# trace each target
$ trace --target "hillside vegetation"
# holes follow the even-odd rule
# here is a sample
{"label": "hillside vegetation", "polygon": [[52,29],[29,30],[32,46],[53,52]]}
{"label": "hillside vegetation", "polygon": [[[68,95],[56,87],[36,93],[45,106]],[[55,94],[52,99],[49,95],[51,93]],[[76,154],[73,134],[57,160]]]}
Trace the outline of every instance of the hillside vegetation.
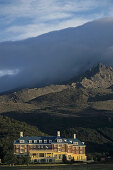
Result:
{"label": "hillside vegetation", "polygon": [[0,128],[1,126],[0,131],[0,158],[5,162],[10,161],[13,157],[13,144],[14,140],[18,139],[21,131],[23,131],[25,136],[41,136],[46,135],[40,131],[37,127],[31,126],[25,123],[20,122],[16,120],[9,118],[5,116],[0,116]]}

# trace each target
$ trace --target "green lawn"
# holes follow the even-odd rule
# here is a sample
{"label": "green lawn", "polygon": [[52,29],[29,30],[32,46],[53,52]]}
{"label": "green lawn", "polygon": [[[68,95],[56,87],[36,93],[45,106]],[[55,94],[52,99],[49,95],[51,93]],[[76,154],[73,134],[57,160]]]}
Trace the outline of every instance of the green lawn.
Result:
{"label": "green lawn", "polygon": [[12,167],[11,165],[11,167],[7,166],[2,166],[1,165],[0,170],[23,170],[28,169],[32,170],[36,169],[41,170],[43,169],[48,170],[52,169],[50,170],[60,170],[58,169],[63,170],[67,170],[65,169],[70,170],[75,170],[73,169],[78,170],[113,170],[113,164],[92,164],[88,165],[52,165],[54,166],[50,165],[46,165],[30,166],[16,166]]}

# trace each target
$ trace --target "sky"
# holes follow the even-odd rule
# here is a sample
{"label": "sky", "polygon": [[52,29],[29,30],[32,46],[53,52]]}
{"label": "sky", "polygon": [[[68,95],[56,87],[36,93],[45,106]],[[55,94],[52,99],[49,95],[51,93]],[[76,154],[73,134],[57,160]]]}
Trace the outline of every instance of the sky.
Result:
{"label": "sky", "polygon": [[25,39],[31,37],[35,37],[44,33],[46,33],[54,30],[58,30],[69,27],[75,27],[83,24],[87,22],[101,18],[113,16],[113,1],[111,0],[0,0],[0,42],[7,41],[13,41]]}

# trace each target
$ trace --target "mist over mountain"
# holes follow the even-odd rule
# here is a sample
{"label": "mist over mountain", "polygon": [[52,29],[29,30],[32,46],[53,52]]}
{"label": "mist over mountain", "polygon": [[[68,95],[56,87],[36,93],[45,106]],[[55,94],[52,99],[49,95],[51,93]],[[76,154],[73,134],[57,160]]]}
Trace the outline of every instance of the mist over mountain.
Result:
{"label": "mist over mountain", "polygon": [[30,87],[45,85],[62,82],[68,80],[81,73],[87,70],[93,66],[100,62],[108,64],[113,65],[113,17],[107,18],[87,23],[81,26],[74,28],[68,28],[63,30],[51,32],[37,37],[15,42],[6,42],[0,43],[0,92],[15,88]]}

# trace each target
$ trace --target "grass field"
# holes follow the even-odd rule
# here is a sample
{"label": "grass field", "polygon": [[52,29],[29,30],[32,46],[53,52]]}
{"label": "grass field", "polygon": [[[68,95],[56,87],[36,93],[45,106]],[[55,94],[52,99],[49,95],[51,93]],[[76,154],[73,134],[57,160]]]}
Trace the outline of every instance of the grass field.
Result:
{"label": "grass field", "polygon": [[28,170],[26,169],[30,170],[34,170],[36,169],[41,170],[45,169],[46,170],[60,170],[58,169],[63,170],[75,170],[73,169],[78,170],[113,170],[113,164],[92,164],[88,165],[46,165],[30,166],[2,166],[1,165],[0,170]]}

